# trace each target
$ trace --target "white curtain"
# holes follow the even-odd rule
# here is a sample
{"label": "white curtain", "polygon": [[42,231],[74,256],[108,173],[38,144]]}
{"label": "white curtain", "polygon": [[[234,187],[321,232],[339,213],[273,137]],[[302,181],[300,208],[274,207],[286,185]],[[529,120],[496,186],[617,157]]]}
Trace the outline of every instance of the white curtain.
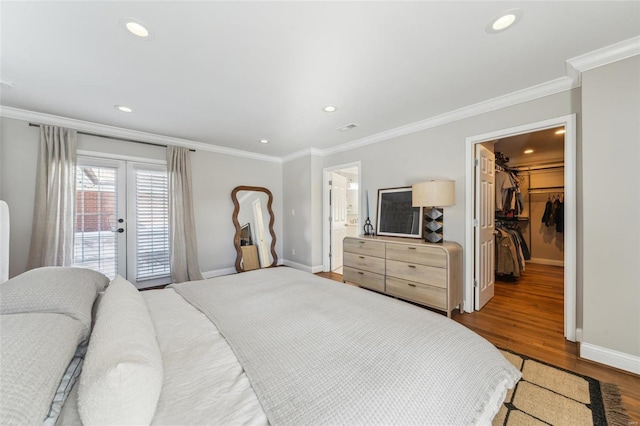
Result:
{"label": "white curtain", "polygon": [[54,126],[40,125],[40,141],[36,180],[36,189],[31,244],[28,265],[29,269],[44,266],[69,266],[73,265],[74,243],[76,160],[77,131]]}
{"label": "white curtain", "polygon": [[191,185],[191,168],[188,148],[172,146],[167,146],[167,155],[168,184],[169,200],[169,243],[171,276],[174,283],[203,279],[198,265],[197,246]]}

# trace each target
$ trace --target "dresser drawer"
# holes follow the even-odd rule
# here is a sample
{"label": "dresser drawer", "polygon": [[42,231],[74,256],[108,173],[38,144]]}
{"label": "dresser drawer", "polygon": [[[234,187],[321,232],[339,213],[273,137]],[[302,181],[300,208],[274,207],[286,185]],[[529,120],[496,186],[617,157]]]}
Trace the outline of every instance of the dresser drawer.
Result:
{"label": "dresser drawer", "polygon": [[384,258],[385,254],[385,242],[381,241],[376,241],[364,239],[350,238],[345,238],[343,244],[343,248],[345,252],[367,255]]}
{"label": "dresser drawer", "polygon": [[430,266],[445,268],[447,264],[447,257],[445,251],[440,248],[425,246],[391,243],[387,243],[386,252],[386,258],[411,263],[417,263]]}
{"label": "dresser drawer", "polygon": [[386,259],[386,274],[389,276],[403,279],[424,284],[435,286],[442,288],[446,288],[447,284],[447,270],[442,268],[429,266],[416,263],[409,263]]}
{"label": "dresser drawer", "polygon": [[360,254],[345,252],[344,254],[343,265],[348,267],[352,267],[363,270],[378,274],[384,275],[385,271],[385,259],[383,258]]}
{"label": "dresser drawer", "polygon": [[440,309],[447,310],[447,294],[446,289],[436,287],[387,276],[386,281],[386,293],[392,295],[405,299],[431,306]]}
{"label": "dresser drawer", "polygon": [[374,273],[345,266],[343,268],[343,279],[361,286],[380,292],[385,292],[385,279],[384,275]]}

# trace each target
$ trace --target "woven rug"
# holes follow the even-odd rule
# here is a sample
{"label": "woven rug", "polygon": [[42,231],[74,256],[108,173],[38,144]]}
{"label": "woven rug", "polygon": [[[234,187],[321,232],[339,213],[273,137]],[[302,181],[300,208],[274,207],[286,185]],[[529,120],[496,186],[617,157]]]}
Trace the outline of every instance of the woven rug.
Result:
{"label": "woven rug", "polygon": [[577,374],[513,352],[501,350],[504,356],[524,374],[513,390],[509,391],[503,406],[493,421],[494,425],[523,426],[536,425],[620,425],[628,426],[630,419],[622,406],[620,394],[616,385],[602,383],[595,379]]}

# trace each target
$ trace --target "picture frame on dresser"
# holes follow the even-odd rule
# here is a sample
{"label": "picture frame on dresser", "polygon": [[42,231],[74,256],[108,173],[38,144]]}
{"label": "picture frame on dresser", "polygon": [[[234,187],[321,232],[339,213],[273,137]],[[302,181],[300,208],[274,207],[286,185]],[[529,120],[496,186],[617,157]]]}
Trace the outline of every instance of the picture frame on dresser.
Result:
{"label": "picture frame on dresser", "polygon": [[412,186],[404,187],[378,189],[377,210],[377,234],[383,236],[414,238],[422,238],[423,218],[422,207],[413,207],[412,202]]}

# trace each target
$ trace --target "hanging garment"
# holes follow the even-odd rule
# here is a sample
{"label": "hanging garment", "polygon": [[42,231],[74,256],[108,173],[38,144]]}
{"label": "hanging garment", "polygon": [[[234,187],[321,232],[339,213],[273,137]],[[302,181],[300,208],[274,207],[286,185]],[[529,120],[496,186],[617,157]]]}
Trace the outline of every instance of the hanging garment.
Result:
{"label": "hanging garment", "polygon": [[509,187],[510,183],[509,177],[507,172],[501,171],[496,171],[495,176],[495,200],[496,204],[495,209],[502,211],[504,206],[503,193],[503,187]]}
{"label": "hanging garment", "polygon": [[505,230],[497,228],[496,243],[496,272],[502,274],[513,274],[514,277],[519,277],[521,269],[518,259],[518,255],[516,246],[511,235]]}
{"label": "hanging garment", "polygon": [[546,226],[550,227],[555,225],[556,213],[557,212],[560,205],[560,203],[559,199],[555,199],[552,204],[551,212],[546,222],[545,221]]}
{"label": "hanging garment", "polygon": [[555,214],[556,232],[563,233],[564,231],[564,204],[563,202],[559,202],[559,206],[556,210]]}
{"label": "hanging garment", "polygon": [[549,200],[547,200],[541,222],[546,224],[551,214],[552,208],[552,202]]}

